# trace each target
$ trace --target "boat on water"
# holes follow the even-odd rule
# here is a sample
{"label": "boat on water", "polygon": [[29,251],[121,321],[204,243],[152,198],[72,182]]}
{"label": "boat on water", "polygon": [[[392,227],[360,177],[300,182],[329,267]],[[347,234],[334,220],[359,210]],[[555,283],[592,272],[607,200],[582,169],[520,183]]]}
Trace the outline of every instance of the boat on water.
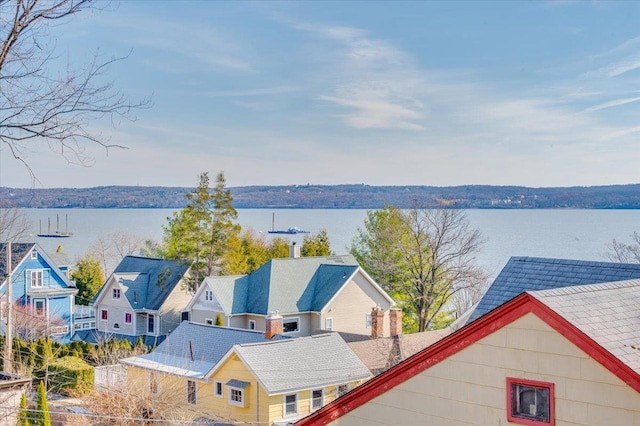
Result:
{"label": "boat on water", "polygon": [[296,227],[291,227],[286,230],[272,230],[267,232],[270,234],[303,234],[310,233],[310,231],[300,229]]}
{"label": "boat on water", "polygon": [[299,229],[301,228],[293,227],[289,227],[288,229],[284,230],[276,230],[275,227],[275,213],[272,213],[272,230],[268,231],[269,234],[305,234],[310,233],[310,231]]}
{"label": "boat on water", "polygon": [[59,228],[60,223],[59,222],[59,215],[57,215],[56,231],[54,232],[51,231],[51,221],[48,217],[48,229],[46,233],[42,233],[42,221],[40,221],[40,233],[37,234],[38,237],[47,238],[67,238],[72,236],[72,233],[68,233],[68,216],[66,216],[65,232],[61,232]]}

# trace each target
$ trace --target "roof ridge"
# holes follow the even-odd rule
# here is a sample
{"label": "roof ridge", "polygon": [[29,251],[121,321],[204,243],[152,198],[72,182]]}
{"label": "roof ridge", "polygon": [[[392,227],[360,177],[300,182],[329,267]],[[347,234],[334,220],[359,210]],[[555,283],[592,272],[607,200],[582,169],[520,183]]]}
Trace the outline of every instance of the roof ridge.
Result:
{"label": "roof ridge", "polygon": [[536,296],[548,297],[560,295],[578,294],[586,291],[593,292],[605,291],[615,289],[634,287],[640,286],[640,279],[635,279],[589,284],[570,286],[548,289],[527,291],[527,293]]}

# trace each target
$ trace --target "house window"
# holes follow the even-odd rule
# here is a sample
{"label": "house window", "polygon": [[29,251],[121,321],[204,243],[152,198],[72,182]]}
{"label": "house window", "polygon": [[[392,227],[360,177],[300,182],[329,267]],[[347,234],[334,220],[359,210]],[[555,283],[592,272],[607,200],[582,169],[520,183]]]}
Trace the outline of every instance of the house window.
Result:
{"label": "house window", "polygon": [[210,325],[210,326],[214,325],[214,323],[213,319],[208,318],[206,319],[205,320],[206,325]]}
{"label": "house window", "polygon": [[345,394],[350,391],[350,387],[348,384],[344,384],[342,385],[338,385],[337,390],[337,397],[339,397]]}
{"label": "house window", "polygon": [[108,310],[104,309],[102,310],[101,311],[101,320],[106,321],[108,320]]}
{"label": "house window", "polygon": [[149,385],[150,393],[154,395],[158,393],[158,373],[153,371],[149,373]]}
{"label": "house window", "polygon": [[45,299],[34,299],[33,302],[34,312],[36,316],[41,317],[45,317],[46,315],[46,303]]}
{"label": "house window", "polygon": [[214,384],[214,392],[216,397],[222,397],[223,395],[223,383],[220,381],[216,381]]}
{"label": "house window", "polygon": [[125,312],[125,323],[127,324],[131,324],[132,322],[132,314],[127,312],[126,314]]}
{"label": "house window", "polygon": [[36,258],[37,260],[38,254],[37,256],[37,251],[33,250],[32,252],[31,250],[30,258],[35,260]]}
{"label": "house window", "polygon": [[229,387],[229,404],[244,407],[244,394],[243,389]]}
{"label": "house window", "polygon": [[121,290],[118,288],[113,288],[113,292],[112,293],[113,299],[120,299],[121,294]]}
{"label": "house window", "polygon": [[367,313],[366,315],[365,313],[365,327],[367,328],[371,328],[372,324],[372,320],[371,313]]}
{"label": "house window", "polygon": [[312,401],[312,410],[316,410],[320,408],[324,405],[324,393],[323,389],[318,389],[316,390],[312,390],[312,395],[311,393]]}
{"label": "house window", "polygon": [[155,318],[154,315],[149,315],[148,318],[148,332],[150,333],[154,333],[155,328],[154,321]]}
{"label": "house window", "polygon": [[187,403],[194,405],[196,405],[197,401],[196,386],[196,382],[194,381],[188,380],[187,383]]}
{"label": "house window", "polygon": [[254,320],[249,320],[249,329],[251,330],[255,330],[256,328],[256,321]]}
{"label": "house window", "polygon": [[114,323],[113,326],[114,329],[119,329],[120,327],[118,323]]}
{"label": "house window", "polygon": [[332,330],[333,326],[333,322],[332,318],[326,318],[325,321],[325,330]]}
{"label": "house window", "polygon": [[43,286],[43,270],[34,270],[30,271],[30,277],[31,287],[38,288],[44,287]]}
{"label": "house window", "polygon": [[284,395],[284,415],[290,415],[297,414],[298,410],[297,405],[297,394],[286,394],[288,395]]}
{"label": "house window", "polygon": [[299,330],[299,319],[297,318],[289,318],[283,320],[283,332],[286,333],[298,332]]}
{"label": "house window", "polygon": [[213,291],[211,290],[205,290],[205,301],[213,301]]}
{"label": "house window", "polygon": [[515,423],[527,425],[554,425],[554,387],[553,383],[543,382],[512,378],[507,378],[508,420]]}

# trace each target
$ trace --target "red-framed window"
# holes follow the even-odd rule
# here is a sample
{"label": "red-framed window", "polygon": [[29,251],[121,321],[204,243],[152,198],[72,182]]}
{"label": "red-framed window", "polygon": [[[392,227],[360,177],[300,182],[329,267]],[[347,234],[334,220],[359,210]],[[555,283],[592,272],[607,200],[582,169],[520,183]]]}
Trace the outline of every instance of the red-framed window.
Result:
{"label": "red-framed window", "polygon": [[554,406],[554,383],[515,378],[507,378],[507,405],[508,421],[519,424],[532,426],[555,425]]}
{"label": "red-framed window", "polygon": [[101,310],[101,319],[104,321],[108,320],[108,311],[106,310]]}
{"label": "red-framed window", "polygon": [[132,322],[132,314],[128,312],[126,313],[125,314],[125,323],[127,324],[131,324]]}

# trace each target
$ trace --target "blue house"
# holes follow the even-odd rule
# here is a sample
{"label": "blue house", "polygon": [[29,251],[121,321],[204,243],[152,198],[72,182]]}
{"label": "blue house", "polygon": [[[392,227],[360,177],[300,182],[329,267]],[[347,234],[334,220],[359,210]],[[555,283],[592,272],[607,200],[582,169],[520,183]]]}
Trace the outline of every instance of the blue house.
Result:
{"label": "blue house", "polygon": [[[68,272],[66,268],[61,269],[52,258],[36,243],[10,243],[11,253],[10,275],[7,255],[9,244],[0,242],[0,312],[0,333],[4,335],[6,330],[7,302],[13,303],[15,335],[27,340],[47,336],[59,342],[69,342],[74,328],[73,311],[77,289],[68,277]],[[11,296],[7,297],[8,276],[11,276]]]}

